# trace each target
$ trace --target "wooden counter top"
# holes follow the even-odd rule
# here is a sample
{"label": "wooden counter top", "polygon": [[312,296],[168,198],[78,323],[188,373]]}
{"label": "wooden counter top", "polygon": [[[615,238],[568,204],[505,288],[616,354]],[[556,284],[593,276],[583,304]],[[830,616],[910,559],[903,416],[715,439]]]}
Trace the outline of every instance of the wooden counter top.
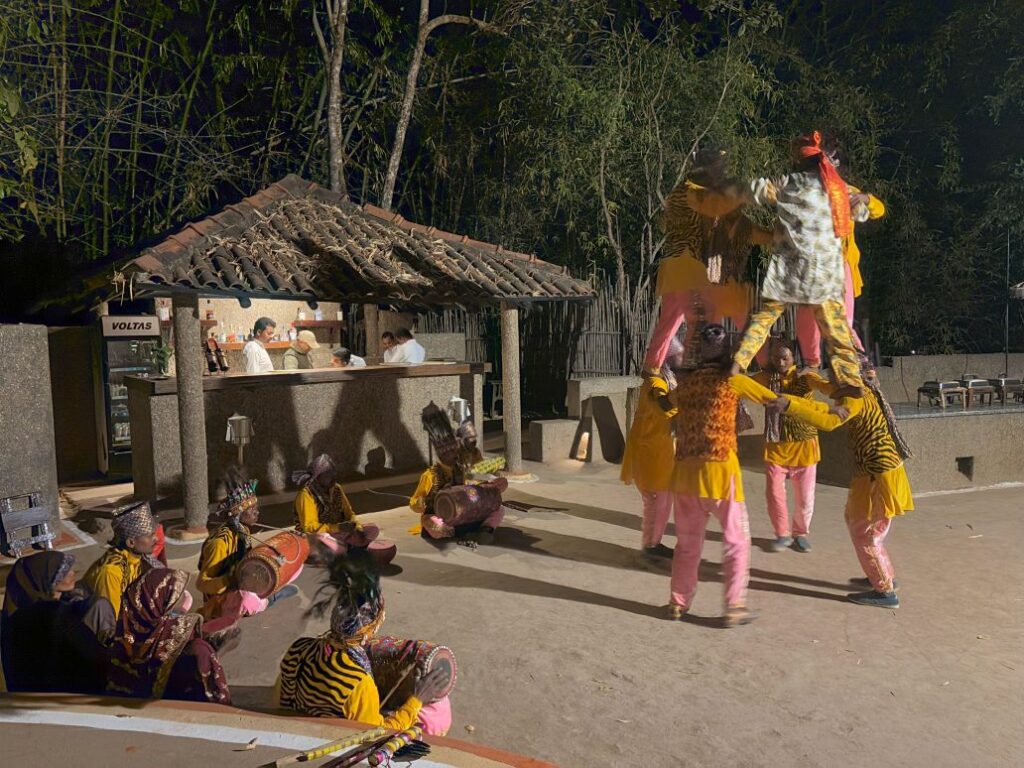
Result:
{"label": "wooden counter top", "polygon": [[[471,374],[483,374],[492,370],[489,363],[448,362],[428,362],[422,364],[408,365],[394,364],[371,366],[360,368],[327,368],[292,371],[276,371],[259,374],[244,373],[220,375],[208,375],[203,377],[203,390],[209,391],[266,386],[292,386],[389,378],[414,378],[456,376]],[[177,393],[177,382],[175,378],[145,378],[130,376],[123,380],[130,391],[149,396],[170,395]]]}

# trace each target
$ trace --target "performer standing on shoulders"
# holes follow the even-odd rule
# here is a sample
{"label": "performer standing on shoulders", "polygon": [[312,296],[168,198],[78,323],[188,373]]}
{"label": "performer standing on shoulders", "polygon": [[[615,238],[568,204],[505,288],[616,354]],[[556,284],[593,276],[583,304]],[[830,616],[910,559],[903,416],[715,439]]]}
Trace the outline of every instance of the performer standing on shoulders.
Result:
{"label": "performer standing on shoulders", "polygon": [[[204,597],[204,604],[199,612],[208,620],[229,615],[235,617],[257,615],[277,600],[297,593],[297,587],[288,585],[266,600],[255,593],[238,589],[236,574],[238,566],[252,547],[250,527],[259,520],[259,508],[255,481],[234,478],[228,481],[228,495],[220,504],[218,510],[227,520],[208,537],[202,548],[198,568],[197,587]],[[293,582],[302,571],[301,565],[292,578]]]}
{"label": "performer standing on shoulders", "polygon": [[[845,314],[852,338],[858,349],[863,351],[864,347],[854,327],[855,299],[861,295],[863,287],[863,279],[859,266],[861,253],[855,239],[855,224],[842,242],[844,269],[844,302]],[[807,366],[814,368],[820,367],[821,336],[815,320],[813,307],[801,306],[796,312],[796,329],[802,355]],[[884,203],[874,195],[864,193],[853,185],[847,184],[851,197],[851,211],[853,223],[882,218],[886,212]],[[840,167],[839,148],[833,143],[825,148],[829,158],[836,168]]]}
{"label": "performer standing on shoulders", "polygon": [[692,167],[685,182],[672,192],[666,200],[662,223],[665,233],[664,255],[658,266],[656,292],[661,302],[658,319],[645,357],[644,368],[646,375],[657,375],[663,364],[672,340],[683,322],[687,323],[684,345],[688,350],[694,337],[696,315],[700,310],[708,321],[717,322],[728,316],[738,325],[744,321],[749,311],[748,290],[742,282],[751,244],[770,244],[772,234],[753,225],[739,210],[745,201],[739,188],[730,190],[726,182],[727,160],[725,150],[707,148],[694,153]]}
{"label": "performer standing on shoulders", "polygon": [[862,398],[850,397],[850,388],[836,385],[831,395],[840,407],[831,409],[825,404],[790,395],[782,396],[774,406],[791,417],[802,420],[821,430],[831,431],[847,423],[856,466],[850,485],[845,514],[845,519],[859,560],[867,579],[851,581],[871,587],[869,591],[850,594],[849,599],[858,604],[886,608],[899,608],[893,567],[885,543],[893,518],[914,509],[913,498],[904,463],[912,455],[897,427],[895,417],[877,382],[876,372],[865,356],[861,360],[864,381],[870,392]]}
{"label": "performer standing on shoulders", "polygon": [[646,378],[640,389],[638,405],[626,443],[621,472],[621,480],[627,484],[634,484],[640,494],[643,506],[642,525],[642,548],[647,557],[672,557],[673,551],[661,543],[672,510],[674,495],[671,489],[672,474],[675,466],[675,449],[671,418],[676,413],[666,397],[677,385],[673,370],[682,368],[684,348],[677,338],[673,337],[660,376]]}
{"label": "performer standing on shoulders", "polygon": [[[816,470],[820,457],[820,448],[816,430],[811,426],[783,415],[771,408],[765,408],[765,439],[766,505],[777,538],[771,548],[778,553],[794,545],[798,552],[810,552],[809,529],[814,510]],[[798,374],[794,362],[792,350],[784,341],[777,339],[772,342],[768,369],[755,375],[754,380],[776,393],[811,399],[814,391],[830,392],[832,388],[828,381],[814,373]],[[795,505],[791,528],[786,489],[787,478],[793,485]]]}
{"label": "performer standing on shoulders", "polygon": [[833,370],[838,381],[859,389],[862,385],[854,345],[845,316],[842,253],[842,240],[852,232],[849,189],[821,148],[821,135],[816,131],[811,135],[798,138],[793,145],[794,172],[777,178],[755,180],[751,185],[751,200],[771,207],[778,213],[771,257],[762,287],[762,308],[751,316],[734,360],[733,373],[745,370],[765,342],[773,325],[789,304],[812,305],[817,325],[825,336]]}
{"label": "performer standing on shoulders", "polygon": [[679,378],[677,387],[668,399],[676,408],[676,464],[674,472],[676,545],[672,566],[669,618],[679,620],[688,612],[696,590],[706,526],[711,514],[719,520],[723,533],[723,567],[725,587],[725,626],[730,627],[748,623],[757,616],[745,606],[749,578],[750,535],[737,450],[736,422],[741,396],[765,406],[775,400],[776,395],[747,376],[729,376],[731,349],[727,333],[722,325],[708,325],[699,334],[701,368]]}
{"label": "performer standing on shoulders", "polygon": [[379,536],[379,527],[372,524],[364,526],[358,522],[354,511],[342,487],[337,481],[337,467],[329,455],[321,454],[310,463],[306,470],[293,473],[292,480],[301,488],[294,502],[297,529],[320,542],[333,552],[344,552],[351,548],[365,548]]}
{"label": "performer standing on shoulders", "polygon": [[157,524],[146,501],[123,507],[115,511],[112,523],[114,537],[108,550],[88,568],[83,578],[84,583],[96,597],[106,599],[113,608],[115,617],[120,614],[122,598],[129,586],[150,569],[165,567],[153,555],[157,542]]}

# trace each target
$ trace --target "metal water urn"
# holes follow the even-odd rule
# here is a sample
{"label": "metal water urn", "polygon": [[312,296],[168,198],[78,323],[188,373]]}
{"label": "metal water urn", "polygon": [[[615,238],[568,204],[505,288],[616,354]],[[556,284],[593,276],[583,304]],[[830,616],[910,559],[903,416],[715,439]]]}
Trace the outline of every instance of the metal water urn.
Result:
{"label": "metal water urn", "polygon": [[254,435],[252,424],[250,417],[235,413],[228,419],[227,426],[226,441],[235,445],[238,449],[238,464],[242,467],[244,460],[244,450],[245,446],[252,442]]}
{"label": "metal water urn", "polygon": [[452,396],[448,404],[448,414],[453,426],[457,427],[471,417],[469,402],[465,399],[456,396]]}

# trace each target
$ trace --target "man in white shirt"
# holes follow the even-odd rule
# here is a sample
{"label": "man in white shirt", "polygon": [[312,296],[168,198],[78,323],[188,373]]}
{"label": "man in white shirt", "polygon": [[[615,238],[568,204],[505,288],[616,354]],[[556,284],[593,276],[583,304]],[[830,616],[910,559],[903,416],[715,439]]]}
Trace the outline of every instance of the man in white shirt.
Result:
{"label": "man in white shirt", "polygon": [[382,362],[387,363],[396,362],[400,352],[397,341],[394,334],[390,332],[384,332],[381,336],[381,341],[380,345],[382,353]]}
{"label": "man in white shirt", "polygon": [[352,353],[346,348],[342,347],[332,352],[331,367],[346,368],[359,368],[366,367],[366,363],[364,359]]}
{"label": "man in white shirt", "polygon": [[393,362],[402,362],[415,364],[424,362],[426,354],[424,347],[415,340],[410,330],[406,328],[401,328],[395,334],[398,345],[398,354]]}
{"label": "man in white shirt", "polygon": [[253,330],[253,339],[246,343],[242,351],[246,373],[260,373],[274,371],[274,366],[264,345],[272,339],[277,325],[271,318],[261,317],[255,322]]}

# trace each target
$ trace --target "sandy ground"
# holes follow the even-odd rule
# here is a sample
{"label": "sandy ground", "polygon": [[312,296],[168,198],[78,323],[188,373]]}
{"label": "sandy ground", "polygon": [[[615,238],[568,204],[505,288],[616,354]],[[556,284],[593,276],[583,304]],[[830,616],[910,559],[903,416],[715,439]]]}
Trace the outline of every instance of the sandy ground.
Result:
{"label": "sandy ground", "polygon": [[[508,497],[549,508],[509,516],[495,546],[473,550],[454,545],[439,548],[405,532],[416,518],[407,508],[372,513],[387,535],[399,541],[398,573],[385,578],[389,633],[448,644],[460,661],[452,736],[572,766],[668,765],[699,766],[1010,766],[1024,763],[1024,655],[1020,516],[1024,487],[920,498],[917,511],[898,521],[889,539],[904,604],[897,612],[862,607],[846,602],[847,578],[861,575],[841,518],[845,490],[819,485],[812,554],[766,552],[771,533],[763,502],[763,476],[744,472],[754,540],[749,603],[762,617],[749,627],[721,630],[720,536],[712,523],[692,620],[677,624],[662,619],[668,596],[668,575],[639,562],[639,502],[634,490],[617,483],[617,469],[569,463],[556,469],[540,466],[541,482],[515,487]],[[242,644],[223,659],[237,706],[268,707],[279,658],[295,636],[319,632],[323,623],[302,616],[322,572],[308,568],[298,582],[302,593],[245,622]],[[169,553],[177,564],[194,568],[199,546],[175,545]],[[357,509],[388,507],[400,501],[379,494],[354,496]]]}

